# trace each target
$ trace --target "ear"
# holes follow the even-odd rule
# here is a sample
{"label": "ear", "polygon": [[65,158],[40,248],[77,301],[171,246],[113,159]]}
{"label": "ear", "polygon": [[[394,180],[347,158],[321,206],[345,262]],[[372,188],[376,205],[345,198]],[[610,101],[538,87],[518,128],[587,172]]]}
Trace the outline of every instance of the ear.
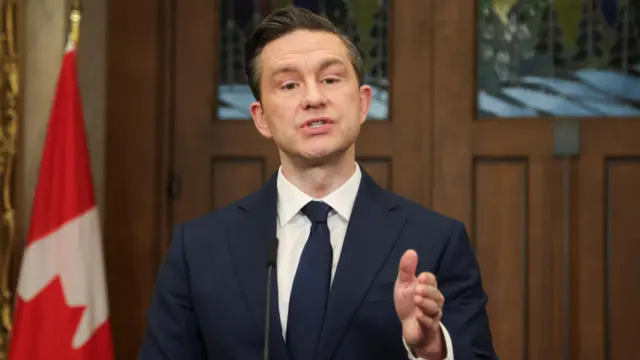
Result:
{"label": "ear", "polygon": [[262,135],[266,138],[271,138],[272,135],[267,122],[265,121],[265,117],[261,102],[256,101],[251,104],[250,109],[251,114],[255,125],[257,129],[260,133]]}
{"label": "ear", "polygon": [[360,107],[361,105],[360,112],[360,124],[363,124],[366,120],[371,103],[372,95],[372,90],[370,86],[366,85],[362,85],[360,88]]}

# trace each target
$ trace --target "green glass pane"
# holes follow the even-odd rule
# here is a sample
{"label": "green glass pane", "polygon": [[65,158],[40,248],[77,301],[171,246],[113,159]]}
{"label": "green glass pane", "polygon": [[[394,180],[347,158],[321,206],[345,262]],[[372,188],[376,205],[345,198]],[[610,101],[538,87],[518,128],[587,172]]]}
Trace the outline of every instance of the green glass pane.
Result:
{"label": "green glass pane", "polygon": [[640,117],[640,0],[481,0],[478,13],[477,46],[477,82],[478,86],[477,113],[478,118],[567,117]]}

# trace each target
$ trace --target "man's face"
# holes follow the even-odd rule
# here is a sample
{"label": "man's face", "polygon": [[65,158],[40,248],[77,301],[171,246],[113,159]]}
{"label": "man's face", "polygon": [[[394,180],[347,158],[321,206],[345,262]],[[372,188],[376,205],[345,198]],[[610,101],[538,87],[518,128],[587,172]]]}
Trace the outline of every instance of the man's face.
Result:
{"label": "man's face", "polygon": [[314,162],[322,161],[343,153],[353,146],[359,133],[361,124],[365,121],[371,100],[371,89],[367,86],[359,86],[356,73],[351,63],[347,48],[343,42],[337,35],[320,31],[297,30],[266,45],[259,58],[261,102],[252,103],[251,112],[257,128],[264,137],[272,138],[282,153],[290,158],[302,159]]}

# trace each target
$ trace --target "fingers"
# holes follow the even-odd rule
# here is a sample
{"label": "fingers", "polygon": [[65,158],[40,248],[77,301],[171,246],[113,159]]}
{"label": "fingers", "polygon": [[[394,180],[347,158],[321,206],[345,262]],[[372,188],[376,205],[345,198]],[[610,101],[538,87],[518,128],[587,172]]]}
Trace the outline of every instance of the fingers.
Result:
{"label": "fingers", "polygon": [[435,275],[429,272],[423,272],[417,277],[417,281],[422,284],[429,285],[433,286],[437,288],[438,284]]}
{"label": "fingers", "polygon": [[416,317],[417,322],[422,326],[426,328],[436,329],[439,325],[442,319],[442,312],[441,308],[437,305],[435,301],[429,299],[419,298],[417,295],[415,300],[418,311]]}
{"label": "fingers", "polygon": [[400,261],[398,275],[398,282],[405,283],[410,283],[414,281],[418,261],[418,257],[417,253],[413,250],[407,250],[402,257]]}
{"label": "fingers", "polygon": [[424,315],[431,317],[438,316],[441,311],[441,309],[435,301],[431,299],[425,298],[417,295],[413,298],[416,305]]}
{"label": "fingers", "polygon": [[435,302],[437,306],[441,309],[444,305],[444,297],[442,293],[434,286],[430,285],[426,285],[422,283],[418,283],[415,292],[417,296],[420,296],[425,299],[429,299]]}
{"label": "fingers", "polygon": [[437,287],[437,282],[433,274],[424,272],[417,277],[417,284],[415,289],[414,302],[418,311],[417,321],[423,326],[432,328],[440,323],[442,316],[442,310],[445,300],[443,295]]}
{"label": "fingers", "polygon": [[[442,311],[445,299],[443,295],[438,288],[438,283],[434,274],[427,272],[420,273],[418,276],[414,276],[417,266],[417,254],[413,251],[409,249],[403,256],[400,262],[400,268],[396,285],[396,290],[401,283],[411,289],[406,295],[402,309],[406,310],[403,316],[399,315],[403,325],[403,335],[406,341],[424,341],[425,338],[431,338],[437,334],[442,318]],[[408,344],[413,344],[413,342],[408,342]]]}

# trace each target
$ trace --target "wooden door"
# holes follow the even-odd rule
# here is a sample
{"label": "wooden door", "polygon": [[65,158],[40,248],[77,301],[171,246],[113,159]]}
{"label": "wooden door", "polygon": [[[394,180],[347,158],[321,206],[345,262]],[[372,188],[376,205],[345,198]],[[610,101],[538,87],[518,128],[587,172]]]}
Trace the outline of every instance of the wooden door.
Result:
{"label": "wooden door", "polygon": [[501,358],[513,360],[556,359],[605,360],[637,357],[635,324],[640,321],[640,291],[636,285],[640,272],[640,238],[636,225],[640,215],[640,82],[637,70],[640,63],[639,1],[610,1],[448,0],[436,2],[434,40],[434,161],[433,204],[435,209],[463,220],[469,228],[489,297],[489,312],[496,349]]}
{"label": "wooden door", "polygon": [[[173,133],[173,170],[176,183],[171,220],[175,223],[202,215],[242,197],[261,186],[270,175],[278,169],[279,161],[275,146],[257,132],[248,112],[249,104],[253,99],[242,73],[242,55],[243,41],[258,21],[275,5],[283,5],[292,1],[231,1],[191,0],[176,2],[175,35],[175,101]],[[346,1],[338,0],[317,1],[302,0],[292,2],[326,15],[347,33],[358,38],[357,45],[363,53],[368,73],[368,83],[374,87],[374,99],[369,120],[364,126],[357,144],[357,157],[367,170],[382,186],[426,204],[430,199],[430,118],[432,102],[428,90],[431,86],[431,64],[431,54],[424,27],[432,15],[429,2],[418,0],[390,1]]]}

